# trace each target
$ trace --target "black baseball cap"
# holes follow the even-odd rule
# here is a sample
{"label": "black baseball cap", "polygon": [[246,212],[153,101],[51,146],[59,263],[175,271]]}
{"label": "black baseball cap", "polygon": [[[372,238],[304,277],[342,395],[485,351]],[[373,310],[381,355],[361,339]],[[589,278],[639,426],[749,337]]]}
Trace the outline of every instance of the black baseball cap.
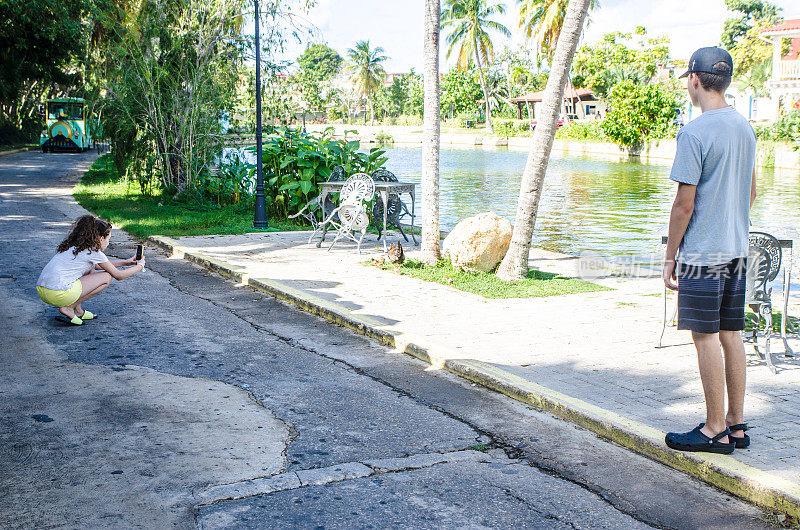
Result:
{"label": "black baseball cap", "polygon": [[705,47],[697,50],[693,53],[689,61],[688,70],[678,78],[685,78],[691,73],[698,72],[702,72],[720,75],[719,73],[713,71],[713,66],[719,62],[724,62],[729,65],[731,74],[733,71],[733,63],[731,55],[724,49],[717,47]]}

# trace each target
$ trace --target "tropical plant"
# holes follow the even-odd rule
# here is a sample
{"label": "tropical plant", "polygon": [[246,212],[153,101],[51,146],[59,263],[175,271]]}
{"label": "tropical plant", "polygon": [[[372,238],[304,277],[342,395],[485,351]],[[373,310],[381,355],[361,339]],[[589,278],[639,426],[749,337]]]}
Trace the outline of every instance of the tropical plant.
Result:
{"label": "tropical plant", "polygon": [[99,94],[97,73],[105,71],[96,64],[105,61],[106,54],[98,51],[115,39],[114,28],[125,15],[125,2],[114,0],[97,1],[91,0],[3,0],[0,6],[0,48],[3,52],[0,56],[0,144],[5,136],[10,140],[31,141],[37,137],[44,125],[40,110],[46,98],[76,96],[86,98],[91,109]]}
{"label": "tropical plant", "polygon": [[[348,175],[357,172],[371,172],[383,166],[387,160],[384,149],[372,148],[367,152],[361,152],[360,141],[333,140],[331,128],[320,134],[306,134],[284,127],[277,127],[268,131],[268,135],[264,140],[262,153],[266,185],[265,193],[268,205],[272,210],[273,214],[283,216],[297,212],[307,202],[317,196],[319,183],[328,179],[334,167],[341,165]],[[250,147],[249,151],[254,152],[255,147]],[[251,164],[251,171],[256,170]]]}
{"label": "tropical plant", "polygon": [[771,141],[787,142],[795,144],[795,150],[800,146],[800,103],[796,103],[796,107],[788,113],[781,116],[771,124],[764,126],[756,126],[756,132],[759,139]]}
{"label": "tropical plant", "polygon": [[441,18],[441,27],[450,28],[446,41],[448,45],[447,57],[449,57],[454,49],[458,48],[458,56],[457,65],[459,69],[467,69],[474,59],[483,92],[486,116],[486,125],[488,132],[492,132],[490,99],[484,74],[484,65],[488,65],[494,57],[494,48],[489,32],[497,33],[510,39],[511,34],[506,26],[489,18],[496,15],[505,13],[505,3],[487,3],[487,0],[445,0]]}
{"label": "tropical plant", "polygon": [[723,31],[720,40],[723,47],[729,50],[751,31],[760,22],[765,22],[769,25],[777,23],[781,20],[780,13],[781,9],[770,2],[762,0],[725,0],[726,7],[730,11],[740,13],[741,17],[730,18],[725,21]]}
{"label": "tropical plant", "polygon": [[734,78],[742,89],[746,90],[757,96],[766,92],[766,83],[772,74],[773,45],[761,38],[761,31],[773,23],[774,18],[766,18],[753,21],[754,26],[738,38],[734,45],[729,49],[735,65]]}
{"label": "tropical plant", "polygon": [[669,38],[664,36],[648,39],[646,28],[638,26],[633,33],[615,32],[605,34],[600,42],[594,45],[583,45],[576,55],[573,65],[576,85],[589,87],[597,97],[605,98],[612,86],[619,82],[627,80],[642,84],[648,82],[655,76],[657,65],[666,63],[669,57]]}
{"label": "tropical plant", "polygon": [[442,111],[448,114],[453,110],[454,115],[458,115],[466,113],[473,117],[479,112],[479,105],[478,101],[484,94],[483,89],[474,72],[467,70],[452,69],[443,76],[441,80],[441,99]]}
{"label": "tropical plant", "polygon": [[247,163],[242,156],[235,154],[223,162],[216,173],[203,173],[198,179],[194,189],[204,198],[219,206],[238,204],[244,200],[252,197],[255,181],[255,172],[252,164]]}
{"label": "tropical plant", "polygon": [[385,50],[381,47],[370,48],[369,40],[357,42],[355,47],[347,50],[347,56],[350,63],[348,68],[351,73],[351,79],[359,93],[364,99],[370,110],[370,120],[374,122],[374,107],[371,96],[375,92],[382,86],[382,81],[385,71],[382,63],[389,58],[383,54]]}
{"label": "tropical plant", "polygon": [[422,189],[423,201],[422,224],[422,261],[429,265],[435,265],[440,259],[439,200],[439,170],[440,124],[439,63],[440,21],[440,0],[425,0],[424,79],[424,110],[422,164]]}
{"label": "tropical plant", "polygon": [[606,135],[602,126],[603,121],[595,120],[583,120],[570,123],[568,126],[560,127],[557,132],[555,138],[559,139],[578,140],[600,142],[607,142],[610,140]]}
{"label": "tropical plant", "polygon": [[569,0],[562,29],[559,35],[544,96],[537,126],[534,132],[527,163],[522,177],[520,193],[510,246],[497,271],[497,275],[500,279],[508,281],[518,281],[527,277],[529,252],[540,198],[544,183],[549,157],[557,127],[557,121],[565,88],[568,78],[571,63],[580,37],[591,0]]}
{"label": "tropical plant", "polygon": [[115,68],[110,78],[105,116],[105,127],[111,134],[114,145],[114,159],[121,168],[137,170],[142,165],[130,163],[156,154],[156,171],[164,187],[181,191],[192,186],[198,176],[207,171],[222,148],[221,120],[226,111],[232,107],[241,59],[241,14],[245,3],[239,0],[188,0],[178,3],[166,3],[141,0],[135,13],[120,30],[120,42],[113,54]]}
{"label": "tropical plant", "polygon": [[325,81],[332,78],[340,69],[343,59],[336,51],[325,44],[312,44],[307,46],[304,52],[298,57],[297,62],[300,67],[300,71],[306,73],[313,79],[317,81]]}
{"label": "tropical plant", "polygon": [[678,104],[677,95],[659,85],[640,85],[630,81],[623,81],[612,87],[608,101],[609,109],[602,123],[603,131],[609,138],[620,146],[626,148],[631,156],[637,156],[648,140],[665,137],[672,126]]}
{"label": "tropical plant", "polygon": [[[533,42],[539,59],[543,57],[551,61],[555,48],[565,17],[568,1],[564,0],[519,0],[519,26],[524,32],[527,38]],[[590,0],[589,11],[597,7],[597,0]]]}
{"label": "tropical plant", "polygon": [[387,100],[388,98],[388,109],[391,115],[395,117],[405,114],[422,116],[423,98],[422,78],[412,69],[410,73],[397,76],[394,77],[393,83],[388,89]]}

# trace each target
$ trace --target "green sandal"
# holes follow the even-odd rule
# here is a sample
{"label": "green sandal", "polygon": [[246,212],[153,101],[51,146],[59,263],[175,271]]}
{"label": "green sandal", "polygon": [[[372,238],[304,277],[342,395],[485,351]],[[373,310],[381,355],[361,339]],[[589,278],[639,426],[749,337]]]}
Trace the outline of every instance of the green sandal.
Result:
{"label": "green sandal", "polygon": [[70,320],[65,316],[60,314],[55,317],[56,320],[65,324],[78,326],[83,324],[83,320],[76,316]]}
{"label": "green sandal", "polygon": [[82,321],[94,319],[95,315],[89,311],[84,309],[84,313],[79,317]]}

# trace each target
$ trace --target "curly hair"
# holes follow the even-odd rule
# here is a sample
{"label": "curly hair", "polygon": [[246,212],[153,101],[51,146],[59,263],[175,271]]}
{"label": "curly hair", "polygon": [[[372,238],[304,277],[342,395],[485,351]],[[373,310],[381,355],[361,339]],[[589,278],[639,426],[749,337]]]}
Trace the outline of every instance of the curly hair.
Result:
{"label": "curly hair", "polygon": [[76,220],[68,236],[61,242],[57,248],[57,252],[64,252],[74,247],[73,253],[76,255],[84,250],[100,251],[100,244],[101,240],[109,235],[112,227],[110,223],[104,220],[91,215],[84,215]]}

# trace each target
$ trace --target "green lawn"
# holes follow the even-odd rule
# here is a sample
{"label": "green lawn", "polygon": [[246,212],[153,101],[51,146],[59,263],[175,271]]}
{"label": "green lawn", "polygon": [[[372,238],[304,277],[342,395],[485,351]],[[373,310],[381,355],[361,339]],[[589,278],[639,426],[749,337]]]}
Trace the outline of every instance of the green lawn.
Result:
{"label": "green lawn", "polygon": [[[749,332],[752,331],[756,318],[759,318],[761,327],[763,328],[765,324],[764,318],[755,316],[757,315],[747,308],[746,312],[745,331]],[[772,322],[773,332],[780,332],[782,312],[780,311],[773,311],[772,316]],[[788,314],[787,323],[787,329],[791,324],[795,329],[800,328],[800,318],[794,317]]]}
{"label": "green lawn", "polygon": [[535,270],[529,271],[527,279],[517,283],[504,282],[491,273],[474,273],[461,271],[454,268],[448,259],[443,260],[434,266],[426,266],[418,260],[408,259],[400,266],[380,260],[372,260],[370,263],[385,270],[392,270],[401,274],[454,287],[460,290],[480,295],[487,298],[510,298],[539,297],[608,290],[609,288],[580,280]]}
{"label": "green lawn", "polygon": [[[175,201],[157,191],[151,196],[143,195],[137,182],[121,179],[115,172],[109,156],[105,155],[97,160],[74,189],[73,194],[78,203],[94,214],[111,222],[116,226],[138,237],[144,239],[151,235],[182,236],[220,234],[236,234],[256,231],[253,227],[253,209],[251,205],[220,206],[190,202]],[[301,230],[308,228],[285,220],[269,220],[270,227],[284,231]]]}

